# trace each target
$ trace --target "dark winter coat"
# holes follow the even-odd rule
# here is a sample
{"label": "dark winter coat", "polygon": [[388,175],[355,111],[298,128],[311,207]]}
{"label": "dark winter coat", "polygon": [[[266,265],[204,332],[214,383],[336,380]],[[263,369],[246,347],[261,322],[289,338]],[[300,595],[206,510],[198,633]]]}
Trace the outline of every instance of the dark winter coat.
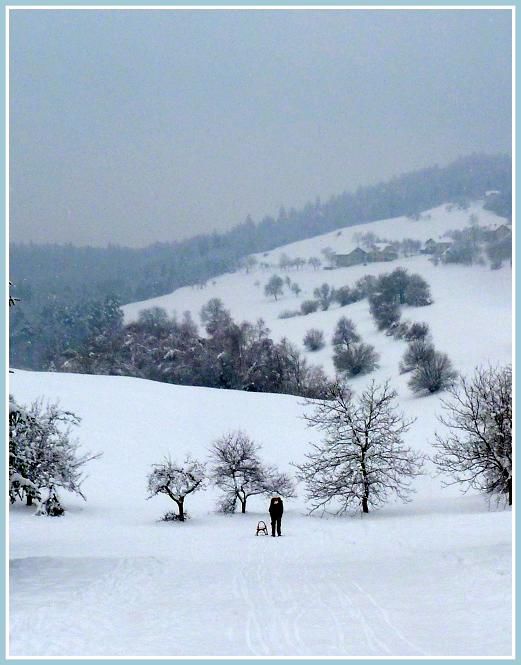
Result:
{"label": "dark winter coat", "polygon": [[283,502],[281,498],[272,498],[270,503],[269,512],[270,516],[272,520],[280,519],[283,514]]}

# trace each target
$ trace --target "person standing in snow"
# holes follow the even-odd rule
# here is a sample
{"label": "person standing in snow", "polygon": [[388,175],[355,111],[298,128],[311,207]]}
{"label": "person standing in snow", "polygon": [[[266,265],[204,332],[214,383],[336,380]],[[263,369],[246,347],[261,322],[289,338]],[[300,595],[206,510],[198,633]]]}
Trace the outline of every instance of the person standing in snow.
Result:
{"label": "person standing in snow", "polygon": [[281,537],[281,521],[283,513],[283,500],[279,497],[272,497],[269,508],[269,512],[271,520],[272,537],[275,537],[275,530],[277,530],[277,535]]}

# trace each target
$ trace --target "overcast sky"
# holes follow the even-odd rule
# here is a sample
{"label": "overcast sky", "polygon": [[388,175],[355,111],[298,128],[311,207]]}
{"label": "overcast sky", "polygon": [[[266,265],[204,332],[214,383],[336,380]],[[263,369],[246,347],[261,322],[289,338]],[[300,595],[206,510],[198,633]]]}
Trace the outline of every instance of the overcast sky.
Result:
{"label": "overcast sky", "polygon": [[251,214],[255,221],[267,214],[277,215],[280,206],[299,208],[319,195],[325,201],[329,196],[424,166],[446,163],[460,155],[476,152],[511,152],[511,16],[509,10],[362,11],[352,10],[317,11],[17,10],[10,12],[10,239],[100,245],[111,243],[134,246],[183,238],[202,232],[231,228]]}

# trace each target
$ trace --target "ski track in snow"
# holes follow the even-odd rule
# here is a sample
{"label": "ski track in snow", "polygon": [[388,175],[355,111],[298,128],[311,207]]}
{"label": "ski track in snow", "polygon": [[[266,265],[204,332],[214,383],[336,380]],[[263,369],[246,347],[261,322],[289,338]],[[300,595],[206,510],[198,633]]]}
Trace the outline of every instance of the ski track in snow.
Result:
{"label": "ski track in snow", "polygon": [[[315,574],[311,583],[304,572],[298,579],[282,574],[278,570],[287,570],[286,566],[278,567],[278,556],[283,555],[285,560],[291,560],[295,571],[306,569],[298,548],[291,547],[291,537],[274,538],[273,546],[279,550],[268,556],[268,543],[264,540],[248,548],[248,558],[234,578],[236,599],[244,604],[244,637],[248,655],[260,657],[295,655],[339,656],[352,655],[397,656],[426,655],[425,651],[406,637],[391,619],[388,611],[357,581],[348,581],[339,573],[334,574],[324,569]],[[318,529],[323,551],[328,545],[323,529]]]}
{"label": "ski track in snow", "polygon": [[[434,633],[424,629],[425,622],[414,620],[419,608],[415,604],[414,585],[425,576],[423,568],[409,572],[409,564],[390,558],[368,561],[362,537],[369,540],[372,530],[359,530],[355,522],[340,531],[337,523],[315,519],[299,520],[289,519],[289,534],[279,537],[246,535],[234,540],[225,529],[215,543],[219,556],[210,566],[201,552],[201,541],[189,539],[175,544],[181,534],[172,531],[172,546],[160,556],[87,557],[34,557],[14,559],[11,563],[11,656],[232,656],[280,657],[287,656],[387,657],[428,656],[440,652],[438,637],[450,624],[442,611],[432,614]],[[480,548],[459,554],[440,552],[427,562],[425,570],[455,576],[459,567],[464,575],[464,585],[448,598],[458,611],[458,621],[469,619],[468,626],[481,637],[484,623],[476,624],[465,610],[465,600],[481,574],[482,561],[490,556]],[[494,555],[495,577],[507,574],[508,559]],[[436,596],[427,588],[423,612]],[[447,649],[457,649],[457,636],[448,637]],[[496,628],[485,629],[483,639],[493,640]],[[314,541],[313,551],[305,549],[308,540]],[[344,541],[341,548],[333,549],[339,538]],[[194,579],[199,580],[194,594]]]}

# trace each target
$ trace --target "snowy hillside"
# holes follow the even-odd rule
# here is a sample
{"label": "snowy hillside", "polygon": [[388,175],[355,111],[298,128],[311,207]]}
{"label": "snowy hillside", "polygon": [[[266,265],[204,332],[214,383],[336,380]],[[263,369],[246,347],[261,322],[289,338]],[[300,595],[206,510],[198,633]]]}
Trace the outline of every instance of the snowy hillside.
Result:
{"label": "snowy hillside", "polygon": [[[215,512],[216,488],[187,497],[186,509],[192,518],[184,525],[157,521],[173,504],[168,498],[146,499],[146,474],[167,453],[180,460],[188,453],[206,460],[210,444],[225,432],[242,428],[262,447],[261,458],[289,473],[320,434],[306,427],[304,399],[298,397],[178,386],[130,378],[16,371],[10,378],[14,398],[24,405],[42,395],[83,418],[77,434],[84,448],[104,455],[90,464],[84,488],[88,501],[64,495],[67,512],[63,518],[34,517],[34,510],[17,504],[11,508],[10,529],[10,655],[19,656],[508,656],[511,652],[511,510],[498,509],[473,492],[463,497],[456,487],[443,488],[431,465],[413,482],[416,492],[410,504],[394,503],[363,517],[323,518],[308,515],[302,486],[296,499],[285,500],[282,538],[254,537],[257,520],[268,520],[266,498],[250,497],[247,515],[225,516]],[[298,298],[288,292],[277,301],[264,295],[264,285],[279,268],[222,275],[202,289],[187,287],[166,296],[124,307],[128,322],[146,307],[160,306],[179,314],[189,309],[197,321],[200,308],[211,298],[219,297],[237,321],[263,318],[275,339],[286,336],[303,350],[302,339],[309,327],[324,330],[327,347],[306,357],[333,374],[331,335],[340,316],[352,318],[363,340],[380,352],[380,367],[371,374],[351,380],[357,392],[371,379],[391,381],[405,415],[417,419],[404,440],[416,450],[430,453],[440,407],[440,396],[415,397],[407,386],[408,375],[399,375],[398,364],[407,345],[376,330],[366,299],[347,306],[281,320],[280,312],[295,309],[322,284],[351,285],[364,274],[380,274],[401,266],[418,273],[430,284],[434,303],[426,307],[402,307],[402,319],[428,322],[436,348],[447,353],[458,371],[469,375],[477,364],[512,362],[511,267],[492,270],[487,266],[432,265],[424,255],[391,261],[331,270],[295,269],[287,274],[303,288]],[[476,205],[467,211],[436,208],[417,221],[401,218],[353,227],[277,249],[258,259],[278,264],[279,256],[310,258],[327,246],[342,254],[356,246],[355,233],[371,231],[388,240],[439,238],[446,230],[466,227],[470,213],[478,214],[480,224],[498,226],[504,221]]]}
{"label": "snowy hillside", "polygon": [[[266,500],[251,498],[246,515],[225,516],[214,513],[215,490],[190,496],[186,507],[193,519],[182,525],[156,521],[173,503],[167,499],[145,500],[147,471],[168,452],[179,459],[187,452],[204,459],[211,440],[232,428],[242,428],[263,446],[262,457],[287,469],[289,460],[299,461],[314,435],[302,421],[303,401],[295,397],[174,386],[130,378],[14,372],[11,389],[19,401],[26,403],[43,394],[83,417],[78,433],[85,448],[105,454],[91,464],[84,488],[89,502],[68,496],[65,518],[34,517],[32,508],[15,505],[10,519],[10,603],[11,655],[22,656],[171,656],[175,655],[226,656],[461,656],[508,655],[511,650],[511,512],[491,510],[482,497],[461,495],[454,489],[441,489],[440,480],[427,476],[417,480],[418,495],[412,503],[391,505],[363,519],[306,517],[301,488],[297,499],[286,501],[282,539],[253,536],[258,519],[268,520]],[[406,400],[406,412],[419,418],[407,441],[417,448],[428,450],[437,398]]]}
{"label": "snowy hillside", "polygon": [[[425,212],[419,222],[403,217],[356,226],[295,243],[276,249],[266,255],[257,255],[258,259],[273,263],[275,267],[268,270],[257,269],[247,274],[243,271],[218,277],[202,289],[186,287],[164,296],[124,306],[125,320],[134,320],[141,310],[155,306],[164,308],[168,313],[190,311],[198,324],[200,308],[211,298],[220,298],[237,321],[264,319],[275,341],[286,337],[303,351],[312,363],[321,365],[333,375],[331,337],[336,323],[342,315],[353,319],[364,342],[374,345],[381,358],[378,378],[396,376],[398,363],[406,347],[405,342],[393,341],[376,331],[366,300],[343,307],[333,304],[329,310],[287,319],[278,319],[279,314],[287,310],[298,310],[302,301],[313,298],[313,290],[325,282],[337,288],[346,285],[353,286],[358,279],[367,274],[378,275],[402,266],[412,273],[419,273],[430,285],[434,304],[428,307],[403,309],[401,318],[429,323],[435,346],[456,361],[456,369],[465,375],[481,362],[504,363],[511,361],[511,318],[512,302],[510,265],[493,272],[488,266],[440,265],[435,268],[425,255],[330,270],[315,270],[308,265],[299,270],[281,271],[277,265],[281,253],[293,258],[322,257],[320,250],[329,247],[338,253],[346,253],[356,247],[356,234],[371,232],[388,240],[411,238],[424,241],[431,237],[438,242],[448,230],[461,229],[468,225],[470,215],[476,215],[480,225],[495,228],[504,223],[503,219],[485,210],[477,202],[467,210],[449,209],[444,206]],[[264,294],[264,286],[272,274],[287,275],[302,288],[298,298],[286,288],[284,295],[277,300]],[[322,330],[328,342],[323,350],[313,353],[305,352],[302,342],[305,333],[310,327]],[[396,377],[397,382],[405,385],[406,377]],[[366,381],[362,377],[354,382]]]}

